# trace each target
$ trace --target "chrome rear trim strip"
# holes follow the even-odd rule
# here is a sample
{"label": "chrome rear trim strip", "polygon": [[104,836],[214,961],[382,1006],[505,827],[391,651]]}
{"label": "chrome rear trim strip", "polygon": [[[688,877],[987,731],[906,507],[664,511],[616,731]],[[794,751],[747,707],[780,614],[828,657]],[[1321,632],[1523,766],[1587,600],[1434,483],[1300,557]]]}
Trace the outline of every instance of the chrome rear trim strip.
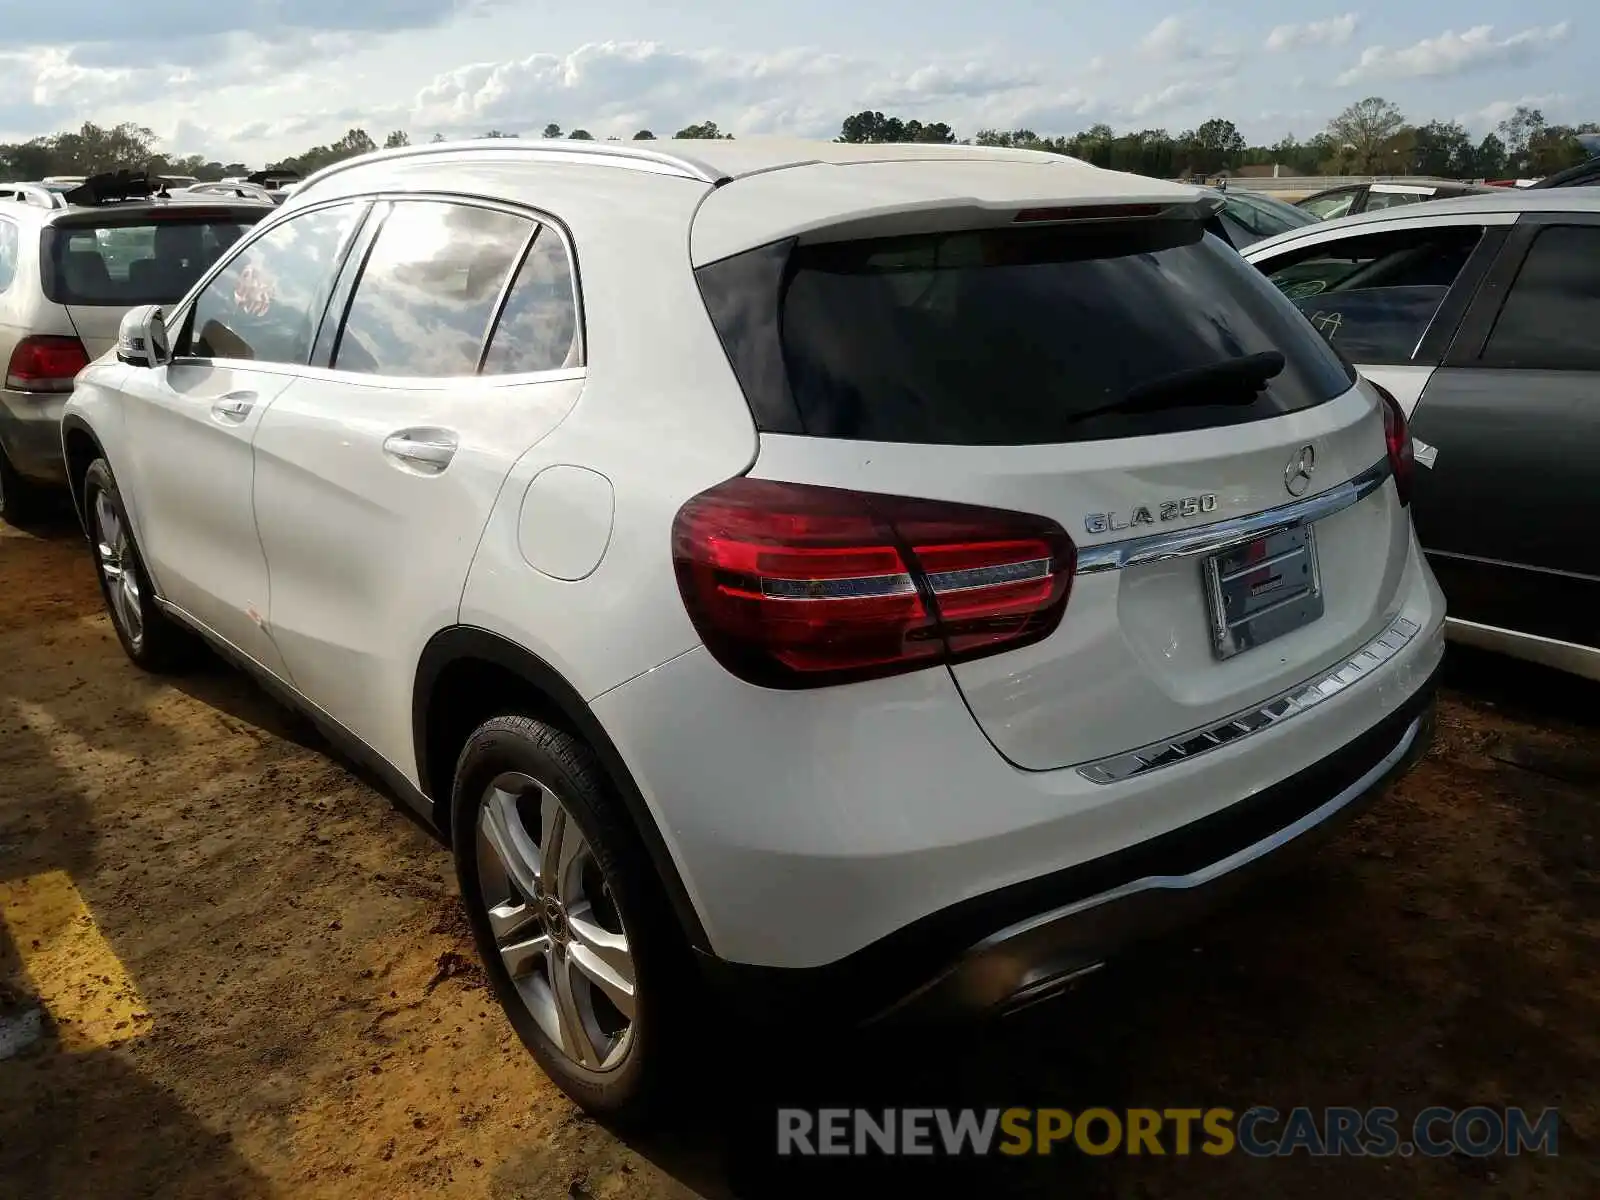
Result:
{"label": "chrome rear trim strip", "polygon": [[1419,630],[1417,623],[1402,617],[1396,618],[1382,634],[1339,665],[1308,682],[1295,687],[1258,706],[1234,714],[1211,725],[1161,742],[1079,766],[1078,773],[1097,785],[1115,783],[1181,761],[1187,761],[1299,715],[1364,678],[1390,660],[1413,639]]}
{"label": "chrome rear trim strip", "polygon": [[1352,506],[1378,490],[1392,473],[1387,456],[1354,477],[1322,493],[1257,513],[1213,523],[1078,548],[1076,574],[1096,573],[1170,559],[1214,553],[1251,540],[1273,530],[1315,522]]}

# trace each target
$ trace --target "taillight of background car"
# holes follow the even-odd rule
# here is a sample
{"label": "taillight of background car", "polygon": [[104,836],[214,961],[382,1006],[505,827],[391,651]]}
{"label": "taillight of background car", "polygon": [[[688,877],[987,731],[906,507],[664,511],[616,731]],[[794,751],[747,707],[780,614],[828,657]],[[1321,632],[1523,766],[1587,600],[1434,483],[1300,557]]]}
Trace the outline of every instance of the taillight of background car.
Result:
{"label": "taillight of background car", "polygon": [[738,477],[692,498],[675,517],[672,544],[679,585],[689,615],[709,651],[733,674],[752,683],[779,688],[811,687],[881,676],[1019,647],[1050,635],[1062,617],[1074,569],[1076,549],[1062,527],[1046,518],[981,507]]}
{"label": "taillight of background car", "polygon": [[22,338],[14,348],[7,368],[5,386],[10,390],[40,392],[71,392],[75,376],[90,362],[85,348],[75,336],[36,335]]}
{"label": "taillight of background car", "polygon": [[1380,385],[1371,384],[1383,400],[1384,408],[1386,447],[1398,496],[1402,506],[1408,505],[1412,495],[1415,470],[1414,448],[1407,419],[1402,407],[1393,395]]}

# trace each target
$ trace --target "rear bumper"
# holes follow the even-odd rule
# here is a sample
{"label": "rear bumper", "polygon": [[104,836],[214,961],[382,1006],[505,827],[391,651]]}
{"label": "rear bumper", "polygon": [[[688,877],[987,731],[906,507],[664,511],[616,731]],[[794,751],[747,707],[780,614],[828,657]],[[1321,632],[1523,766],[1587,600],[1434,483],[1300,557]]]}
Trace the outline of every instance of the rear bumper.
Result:
{"label": "rear bumper", "polygon": [[1433,736],[1437,670],[1414,694],[1365,734],[1261,793],[1141,844],[944,910],[833,964],[800,970],[747,966],[704,955],[701,963],[714,987],[737,1000],[743,1010],[815,1020],[820,1013],[855,1024],[887,1018],[926,1019],[1015,1010],[1057,993],[1126,948],[1192,924],[1271,872],[1300,858],[1365,809],[1426,753]]}
{"label": "rear bumper", "polygon": [[61,436],[61,415],[69,393],[29,393],[0,388],[0,443],[14,468],[26,478],[40,483],[63,484],[66,478]]}

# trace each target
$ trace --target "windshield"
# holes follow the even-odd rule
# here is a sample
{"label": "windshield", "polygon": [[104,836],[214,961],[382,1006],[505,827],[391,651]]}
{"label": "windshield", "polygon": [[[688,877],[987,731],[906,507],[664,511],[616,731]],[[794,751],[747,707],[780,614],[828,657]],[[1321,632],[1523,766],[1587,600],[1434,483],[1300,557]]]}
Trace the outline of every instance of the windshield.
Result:
{"label": "windshield", "polygon": [[1357,189],[1348,189],[1335,192],[1327,193],[1301,201],[1299,206],[1318,220],[1333,220],[1349,213],[1357,196]]}
{"label": "windshield", "polygon": [[181,299],[198,279],[259,217],[254,214],[230,213],[223,216],[145,218],[90,225],[57,225],[45,229],[44,292],[54,302],[72,305],[110,305],[167,304]]}
{"label": "windshield", "polygon": [[1252,220],[1247,220],[1240,214],[1239,219],[1265,237],[1318,222],[1317,218],[1305,210],[1273,197],[1256,193],[1236,193],[1228,195],[1229,209],[1237,214],[1241,210],[1247,210],[1252,216]]}

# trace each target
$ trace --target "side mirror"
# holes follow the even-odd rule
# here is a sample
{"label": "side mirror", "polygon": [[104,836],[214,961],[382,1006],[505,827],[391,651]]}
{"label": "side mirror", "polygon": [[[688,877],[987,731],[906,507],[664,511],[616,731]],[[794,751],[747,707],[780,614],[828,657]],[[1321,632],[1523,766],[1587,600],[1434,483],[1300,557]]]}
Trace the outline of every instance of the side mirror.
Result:
{"label": "side mirror", "polygon": [[160,307],[155,305],[145,305],[131,310],[124,315],[120,323],[117,345],[118,361],[135,366],[154,368],[170,363],[171,355],[165,322]]}

